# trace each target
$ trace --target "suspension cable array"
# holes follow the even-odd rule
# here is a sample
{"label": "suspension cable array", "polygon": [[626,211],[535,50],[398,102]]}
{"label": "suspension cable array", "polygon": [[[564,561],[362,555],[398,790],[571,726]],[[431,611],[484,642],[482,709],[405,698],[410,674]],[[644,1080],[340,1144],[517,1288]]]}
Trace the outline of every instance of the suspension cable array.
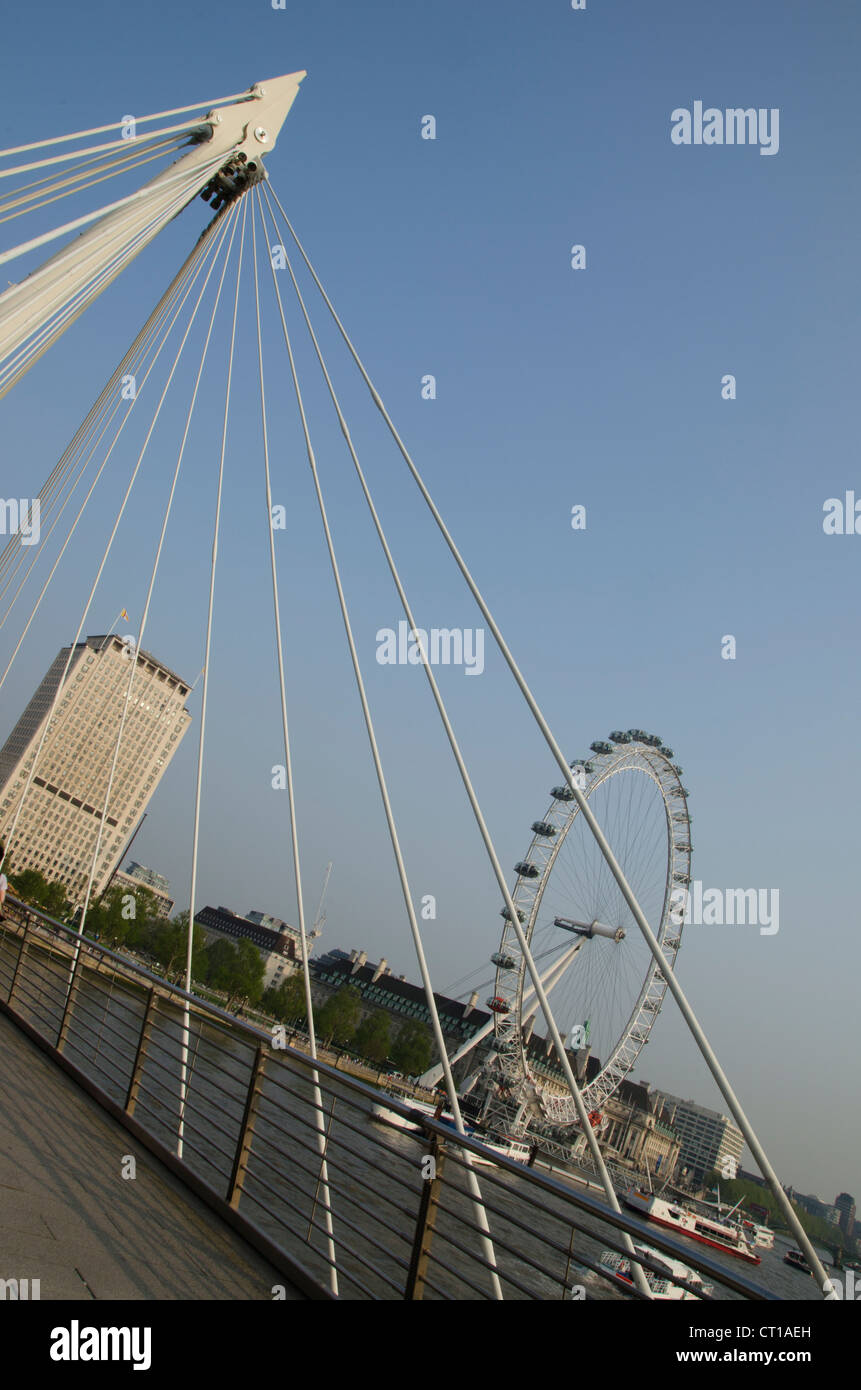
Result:
{"label": "suspension cable array", "polygon": [[[244,261],[250,255],[253,291],[255,364],[259,394],[262,464],[261,502],[266,512],[280,724],[286,768],[289,862],[295,891],[311,1055],[317,1061],[294,769],[295,734],[288,719],[289,641],[284,632],[273,525],[272,453],[266,386],[274,374],[265,362],[260,259],[269,260],[273,315],[280,328],[321,527],[400,890],[455,1127],[466,1132],[361,662],[273,251],[281,251],[293,294],[388,572],[411,633],[422,631],[359,455],[286,243],[292,243],[322,300],[517,687],[687,1024],[822,1287],[825,1273],[782,1188],[573,772],[270,182],[260,156],[271,149],[305,73],[296,73],[224,99],[202,119],[158,127],[145,135],[54,153],[0,170],[0,181],[59,165],[74,167],[22,184],[0,199],[0,225],[183,150],[187,152],[143,187],[37,234],[0,255],[1,265],[87,227],[87,231],[0,295],[0,396],[5,394],[177,213],[201,193],[217,213],[144,323],[40,490],[43,532],[28,556],[13,537],[0,554],[0,630],[8,620],[55,537],[60,546],[0,675],[1,690],[135,411],[153,401],[144,440],[131,469],[32,759],[20,772],[15,811],[5,831],[5,856],[14,855],[20,819],[39,767],[51,754],[70,671],[141,469],[156,469],[150,445],[202,305],[215,287],[180,444],[168,485],[113,750],[107,763],[79,928],[82,934],[93,895],[98,893],[104,839],[127,751],[126,719],[144,680],[137,657],[147,629],[177,492],[229,266],[235,274],[215,496],[190,860],[190,904],[185,988],[190,991],[219,546],[226,472],[237,455],[229,431]],[[619,1212],[618,1199],[549,1000],[549,992],[580,949],[579,941],[542,971],[533,953],[429,655],[418,641],[429,691],[490,868],[528,972],[530,1008],[541,1011],[609,1206]],[[337,1293],[336,1222],[330,1200],[323,1104],[316,1069],[313,1078],[325,1236],[332,1292]],[[470,1154],[463,1149],[467,1184],[495,1298],[501,1298],[490,1227]],[[119,123],[0,151],[0,161],[122,129]],[[190,1028],[186,1005],[181,1062],[182,1105],[176,1145],[181,1156]],[[175,329],[180,337],[160,392],[151,378]],[[140,119],[147,124],[200,109],[181,107]],[[642,1295],[651,1295],[637,1263],[632,1274]],[[131,375],[136,391],[126,400],[120,386]],[[625,1249],[635,1252],[630,1236],[623,1232]]]}

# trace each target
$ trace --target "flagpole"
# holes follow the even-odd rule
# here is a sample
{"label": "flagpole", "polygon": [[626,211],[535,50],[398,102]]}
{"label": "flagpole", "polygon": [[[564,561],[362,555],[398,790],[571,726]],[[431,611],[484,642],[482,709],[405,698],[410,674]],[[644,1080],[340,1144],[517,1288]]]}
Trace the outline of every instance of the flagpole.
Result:
{"label": "flagpole", "polygon": [[127,611],[125,608],[121,608],[112,623],[107,635],[112,635],[119,625],[122,618],[129,622],[131,621]]}

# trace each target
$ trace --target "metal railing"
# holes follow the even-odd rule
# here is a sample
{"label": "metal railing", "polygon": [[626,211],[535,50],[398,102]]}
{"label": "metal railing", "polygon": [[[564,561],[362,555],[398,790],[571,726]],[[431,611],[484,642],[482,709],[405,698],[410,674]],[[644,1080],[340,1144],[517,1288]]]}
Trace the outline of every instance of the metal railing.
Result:
{"label": "metal railing", "polygon": [[[541,1300],[642,1295],[621,1285],[600,1261],[604,1250],[625,1253],[621,1231],[698,1271],[719,1297],[776,1298],[741,1271],[686,1246],[626,1212],[616,1213],[586,1188],[499,1156],[473,1135],[455,1135],[451,1126],[286,1043],[283,1030],[258,1028],[166,982],[128,959],[16,900],[8,899],[0,925],[0,1008],[309,1298],[329,1298],[334,1264],[339,1297],[370,1299],[485,1299],[494,1297],[492,1270],[505,1298]],[[466,1167],[473,1161],[492,1243],[492,1257],[483,1239],[476,1198],[467,1188]],[[647,1257],[634,1257],[657,1277],[667,1271]],[[321,1135],[325,1142],[325,1175],[321,1171]],[[372,1107],[386,1107],[387,1117],[375,1116]]]}

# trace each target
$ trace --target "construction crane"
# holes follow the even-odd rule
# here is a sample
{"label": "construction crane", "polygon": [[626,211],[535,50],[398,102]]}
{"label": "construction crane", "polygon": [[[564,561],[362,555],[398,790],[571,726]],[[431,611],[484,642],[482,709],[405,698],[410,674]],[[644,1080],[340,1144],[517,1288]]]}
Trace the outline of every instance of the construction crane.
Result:
{"label": "construction crane", "polygon": [[314,922],[309,935],[309,939],[317,939],[321,934],[322,928],[326,920],[326,915],[323,909],[324,902],[333,865],[333,861],[329,861],[324,878],[324,882],[318,907]]}

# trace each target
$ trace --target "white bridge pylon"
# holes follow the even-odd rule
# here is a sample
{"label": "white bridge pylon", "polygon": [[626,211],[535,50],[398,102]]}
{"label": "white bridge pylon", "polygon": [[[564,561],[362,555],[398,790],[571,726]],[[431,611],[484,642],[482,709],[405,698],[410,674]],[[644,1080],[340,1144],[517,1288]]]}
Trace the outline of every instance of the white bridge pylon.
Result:
{"label": "white bridge pylon", "polygon": [[[0,293],[0,372],[0,397],[6,392],[83,311],[158,234],[227,165],[232,182],[241,190],[263,178],[262,157],[272,150],[306,73],[301,71],[255,84],[243,100],[213,109],[186,132],[193,143],[188,152],[131,195],[2,253],[0,265],[91,222],[95,223],[21,281]],[[150,148],[159,131],[128,139],[120,139],[95,147],[122,172],[127,165],[116,159],[135,151],[138,140]],[[54,158],[0,171],[0,179],[26,169],[58,161]],[[31,351],[22,351],[29,342]]]}

